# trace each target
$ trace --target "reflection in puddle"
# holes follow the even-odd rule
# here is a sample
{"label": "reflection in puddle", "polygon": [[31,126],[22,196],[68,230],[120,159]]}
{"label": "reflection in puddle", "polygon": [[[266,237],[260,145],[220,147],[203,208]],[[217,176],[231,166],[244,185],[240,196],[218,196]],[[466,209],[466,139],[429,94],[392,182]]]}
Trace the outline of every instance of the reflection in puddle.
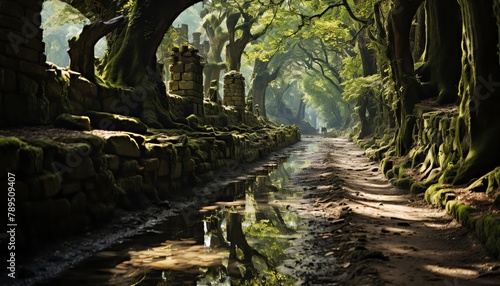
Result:
{"label": "reflection in puddle", "polygon": [[152,230],[95,255],[83,264],[67,272],[46,285],[289,285],[294,283],[293,278],[276,270],[285,258],[285,249],[291,246],[290,240],[297,236],[299,218],[287,210],[289,203],[297,200],[302,195],[301,191],[290,188],[289,183],[293,174],[308,166],[311,163],[295,154],[280,162],[266,165],[266,172],[259,171],[253,176],[229,185],[220,192],[219,201],[201,209],[194,215],[182,214],[169,219]]}

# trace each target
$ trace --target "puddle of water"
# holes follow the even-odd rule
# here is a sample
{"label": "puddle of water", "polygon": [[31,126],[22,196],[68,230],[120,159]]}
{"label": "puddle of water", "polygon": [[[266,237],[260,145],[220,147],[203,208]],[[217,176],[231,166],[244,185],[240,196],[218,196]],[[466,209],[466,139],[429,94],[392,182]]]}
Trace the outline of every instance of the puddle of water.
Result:
{"label": "puddle of water", "polygon": [[[232,183],[220,191],[218,201],[197,211],[188,211],[171,218],[140,235],[131,238],[106,250],[97,253],[80,265],[47,282],[43,285],[219,285],[291,285],[296,281],[290,276],[279,272],[275,269],[286,259],[285,249],[291,246],[290,240],[298,236],[299,217],[288,211],[288,204],[301,198],[302,191],[291,188],[289,184],[293,174],[310,165],[310,161],[301,157],[299,152],[279,162],[266,165],[266,172],[260,171],[240,181]],[[306,151],[312,151],[316,143],[306,145]]]}

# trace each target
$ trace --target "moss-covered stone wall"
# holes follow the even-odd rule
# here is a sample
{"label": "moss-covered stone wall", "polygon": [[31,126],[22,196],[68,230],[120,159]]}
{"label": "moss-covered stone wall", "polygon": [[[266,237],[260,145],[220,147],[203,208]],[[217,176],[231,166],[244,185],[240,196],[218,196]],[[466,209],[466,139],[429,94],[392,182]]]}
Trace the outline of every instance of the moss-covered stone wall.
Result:
{"label": "moss-covered stone wall", "polygon": [[49,116],[47,111],[48,101],[44,93],[45,66],[44,44],[42,40],[41,17],[42,1],[31,0],[16,1],[12,0],[0,1],[0,121],[0,125],[13,124],[29,121],[47,121]]}
{"label": "moss-covered stone wall", "polygon": [[33,128],[33,130],[19,129],[1,131],[0,144],[0,168],[4,173],[10,172],[16,175],[16,215],[19,228],[17,233],[20,249],[35,247],[40,241],[65,234],[83,232],[86,226],[107,222],[118,208],[128,210],[141,209],[158,202],[176,197],[184,188],[213,180],[215,174],[229,164],[248,162],[261,158],[270,152],[297,142],[300,138],[298,127],[265,128],[251,132],[200,132],[189,135],[169,135],[162,133],[147,136],[136,133],[98,130],[82,132],[51,128]]}

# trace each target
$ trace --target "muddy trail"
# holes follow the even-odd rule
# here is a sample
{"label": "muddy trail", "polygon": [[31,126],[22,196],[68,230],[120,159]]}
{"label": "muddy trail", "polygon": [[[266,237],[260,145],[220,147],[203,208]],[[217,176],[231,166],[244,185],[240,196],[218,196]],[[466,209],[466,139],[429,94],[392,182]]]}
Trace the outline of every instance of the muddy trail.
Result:
{"label": "muddy trail", "polygon": [[[423,203],[421,196],[413,196],[391,186],[379,170],[379,163],[370,161],[359,147],[344,139],[305,137],[300,143],[276,153],[261,161],[237,166],[216,176],[216,184],[184,192],[186,196],[155,206],[141,212],[117,214],[116,219],[104,227],[88,230],[85,237],[73,237],[44,246],[42,250],[29,257],[20,270],[21,278],[14,282],[1,280],[0,285],[266,285],[432,285],[452,286],[475,285],[500,285],[499,262],[489,257],[481,244],[442,210],[432,208]],[[230,241],[238,245],[240,251],[232,249]],[[230,237],[231,229],[241,231]]]}
{"label": "muddy trail", "polygon": [[289,251],[308,252],[308,258],[300,261],[288,261],[284,268],[297,274],[305,285],[435,285],[448,286],[471,285],[500,285],[499,263],[488,256],[481,244],[442,210],[433,208],[424,203],[421,196],[408,195],[407,191],[397,189],[391,185],[379,170],[379,164],[370,160],[364,155],[364,151],[353,143],[343,139],[322,139],[318,150],[311,156],[313,163],[294,178],[294,184],[305,189],[304,200],[295,207],[303,220],[308,222],[307,235],[301,240],[295,242],[296,247]]}

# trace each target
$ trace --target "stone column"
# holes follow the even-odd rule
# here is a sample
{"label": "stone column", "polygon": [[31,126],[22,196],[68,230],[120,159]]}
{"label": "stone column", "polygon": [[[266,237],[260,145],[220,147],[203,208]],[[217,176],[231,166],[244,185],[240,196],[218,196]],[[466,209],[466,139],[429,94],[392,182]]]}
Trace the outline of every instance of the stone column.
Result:
{"label": "stone column", "polygon": [[199,116],[204,116],[203,103],[203,66],[201,62],[201,58],[198,54],[198,50],[184,46],[180,50],[177,48],[173,48],[173,52],[170,59],[171,64],[169,68],[170,72],[169,91],[170,93],[185,97],[185,109],[184,114],[186,117],[192,114]]}
{"label": "stone column", "polygon": [[244,122],[245,105],[245,80],[243,76],[240,72],[234,70],[224,75],[224,83],[223,92],[224,96],[223,100],[223,104],[227,106],[234,106],[235,110],[239,113],[239,117],[242,122]]}
{"label": "stone column", "polygon": [[5,0],[0,2],[0,103],[0,125],[9,124],[20,124],[25,122],[38,123],[48,123],[48,102],[44,94],[44,81],[47,75],[45,64],[46,60],[44,53],[45,48],[42,39],[41,19],[42,1],[30,0],[23,1]]}

